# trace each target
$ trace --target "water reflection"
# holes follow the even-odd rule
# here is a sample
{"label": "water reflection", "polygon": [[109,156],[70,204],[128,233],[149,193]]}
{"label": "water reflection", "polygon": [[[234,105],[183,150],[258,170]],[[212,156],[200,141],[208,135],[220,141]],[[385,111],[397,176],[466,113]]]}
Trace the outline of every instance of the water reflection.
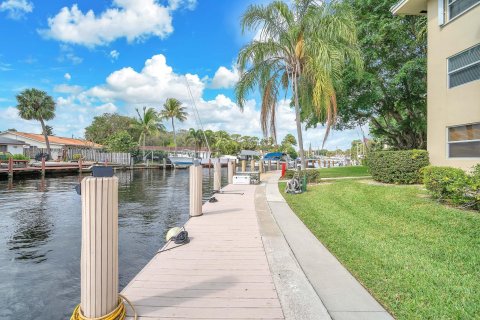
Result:
{"label": "water reflection", "polygon": [[[28,180],[0,181],[0,298],[0,319],[65,319],[79,301],[79,271],[81,223],[81,201],[74,188],[80,181],[82,177],[72,176]],[[120,285],[122,289],[130,280],[151,258],[164,243],[164,236],[168,228],[184,224],[188,217],[188,170],[168,171],[144,170],[119,172],[115,173],[119,180],[119,259]],[[204,198],[207,199],[212,189],[213,171],[204,169]]]}

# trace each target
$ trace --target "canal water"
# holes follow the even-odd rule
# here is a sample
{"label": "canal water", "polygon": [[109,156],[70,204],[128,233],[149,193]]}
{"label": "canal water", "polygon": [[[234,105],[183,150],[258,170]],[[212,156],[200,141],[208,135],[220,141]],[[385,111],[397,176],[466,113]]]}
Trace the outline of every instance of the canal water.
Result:
{"label": "canal water", "polygon": [[[41,179],[31,179],[8,181],[0,181],[0,319],[67,319],[80,298],[80,282],[81,200],[73,188],[82,180],[80,176],[66,176]],[[164,237],[169,228],[183,225],[188,219],[188,170],[165,171],[157,170],[116,172],[119,182],[119,261],[120,291],[131,280],[165,243]],[[204,169],[204,198],[211,196],[213,181],[213,170]],[[226,170],[222,170],[223,185],[225,185]]]}

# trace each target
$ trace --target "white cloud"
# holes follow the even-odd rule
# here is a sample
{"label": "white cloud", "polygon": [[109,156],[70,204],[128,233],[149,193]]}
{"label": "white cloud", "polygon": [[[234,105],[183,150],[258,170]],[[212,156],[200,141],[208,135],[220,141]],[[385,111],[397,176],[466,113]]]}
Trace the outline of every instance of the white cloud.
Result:
{"label": "white cloud", "polygon": [[83,91],[83,87],[77,85],[73,85],[61,84],[60,85],[56,85],[53,90],[56,92],[61,93],[65,93],[74,94],[81,93],[79,92]]}
{"label": "white cloud", "polygon": [[170,10],[176,10],[181,7],[184,7],[189,10],[194,10],[197,4],[197,0],[169,0],[168,3],[169,4],[168,6]]}
{"label": "white cloud", "polygon": [[114,113],[118,111],[118,109],[116,105],[112,103],[108,103],[95,107],[95,111],[97,114],[110,113]]}
{"label": "white cloud", "polygon": [[9,18],[14,19],[18,19],[22,18],[28,13],[32,12],[34,7],[32,2],[25,0],[7,0],[0,3],[0,12],[5,11],[6,11]]}
{"label": "white cloud", "polygon": [[69,81],[70,79],[71,81],[71,75],[69,73],[65,73],[64,78]]}
{"label": "white cloud", "polygon": [[220,67],[219,67],[217,71],[216,71],[211,83],[211,88],[219,89],[220,88],[232,88],[238,81],[239,77],[239,73],[236,67],[232,67],[232,71],[223,66],[222,66]]}
{"label": "white cloud", "polygon": [[60,48],[60,56],[58,57],[58,61],[60,62],[69,61],[73,64],[75,65],[79,64],[83,62],[83,58],[80,57],[75,54],[73,48],[67,45],[61,43]]}
{"label": "white cloud", "polygon": [[112,0],[112,7],[99,14],[95,14],[91,9],[84,14],[75,3],[71,8],[65,7],[60,10],[54,17],[48,19],[49,29],[41,30],[39,32],[46,37],[55,39],[63,42],[84,45],[90,47],[101,45],[105,45],[120,38],[126,38],[128,42],[145,39],[152,36],[164,38],[173,32],[172,19],[171,11],[183,6],[194,8],[196,1],[189,0],[170,0],[168,6],[162,6],[155,0]]}
{"label": "white cloud", "polygon": [[111,50],[109,54],[112,60],[117,60],[119,57],[120,53],[116,50]]}

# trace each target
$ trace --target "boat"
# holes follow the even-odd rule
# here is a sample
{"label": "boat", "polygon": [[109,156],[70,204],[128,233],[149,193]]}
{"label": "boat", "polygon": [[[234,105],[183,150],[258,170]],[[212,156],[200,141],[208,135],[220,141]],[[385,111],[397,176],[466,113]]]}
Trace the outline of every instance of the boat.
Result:
{"label": "boat", "polygon": [[187,167],[193,165],[195,160],[197,160],[197,159],[190,155],[186,153],[176,153],[174,154],[170,154],[169,153],[168,158],[172,164],[176,167]]}

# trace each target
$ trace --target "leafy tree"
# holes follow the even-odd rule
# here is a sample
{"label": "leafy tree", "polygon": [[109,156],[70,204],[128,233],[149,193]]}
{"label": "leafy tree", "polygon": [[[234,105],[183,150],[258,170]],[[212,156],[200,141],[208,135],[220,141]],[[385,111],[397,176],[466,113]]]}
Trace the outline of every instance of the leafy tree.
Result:
{"label": "leafy tree", "polygon": [[105,113],[100,116],[95,116],[91,124],[85,128],[85,138],[96,143],[105,144],[108,139],[113,135],[118,132],[123,131],[127,131],[136,141],[139,137],[139,132],[131,126],[135,123],[135,118],[120,115],[116,113]]}
{"label": "leafy tree", "polygon": [[18,131],[14,128],[10,128],[8,129],[7,130],[7,131],[16,132]]}
{"label": "leafy tree", "polygon": [[305,161],[301,122],[302,118],[312,117],[316,120],[327,124],[326,140],[331,126],[335,122],[337,106],[336,99],[336,83],[340,82],[342,71],[350,60],[357,69],[361,66],[357,45],[355,22],[352,15],[346,7],[338,5],[337,2],[321,2],[313,0],[296,0],[291,7],[281,1],[275,1],[267,5],[250,5],[242,18],[242,29],[255,30],[260,28],[261,39],[253,41],[240,51],[238,59],[240,79],[236,86],[236,94],[239,107],[243,109],[247,94],[257,85],[262,95],[261,116],[262,129],[265,135],[271,134],[276,140],[275,116],[278,96],[282,91],[287,92],[291,90],[293,96],[292,103],[295,109],[297,133],[303,170],[305,166]]}
{"label": "leafy tree", "polygon": [[105,145],[107,146],[107,150],[111,152],[130,152],[139,146],[138,145],[130,134],[125,130],[116,132],[106,140]]}
{"label": "leafy tree", "polygon": [[360,73],[349,68],[344,76],[342,91],[339,97],[339,110],[340,120],[338,128],[350,128],[367,123],[370,123],[370,134],[378,139],[381,144],[386,144],[396,149],[426,148],[426,48],[427,44],[425,34],[426,18],[410,16],[406,17],[396,17],[391,14],[390,8],[397,0],[344,0],[345,5],[352,7],[356,17],[360,45],[365,66],[364,71]]}
{"label": "leafy tree", "polygon": [[47,135],[49,136],[53,136],[54,135],[53,131],[53,127],[49,125],[46,125],[45,127]]}
{"label": "leafy tree", "polygon": [[242,136],[240,139],[240,145],[241,149],[248,150],[256,150],[258,147],[259,143],[259,139],[258,137],[246,136]]}
{"label": "leafy tree", "polygon": [[172,126],[174,138],[174,142],[175,148],[177,145],[175,127],[174,121],[175,119],[181,122],[186,121],[188,115],[184,108],[181,104],[181,102],[174,98],[168,98],[164,105],[164,109],[160,113],[161,119],[170,119]]}
{"label": "leafy tree", "polygon": [[286,145],[288,144],[294,146],[298,145],[297,144],[297,142],[295,138],[292,134],[287,134],[282,141],[282,145]]}
{"label": "leafy tree", "polygon": [[45,121],[52,120],[55,116],[55,103],[52,97],[45,92],[34,88],[23,90],[19,95],[16,96],[17,102],[17,108],[22,119],[29,120],[35,120],[39,121],[42,127],[42,132],[45,138],[48,156],[51,152]]}
{"label": "leafy tree", "polygon": [[205,140],[203,132],[201,129],[195,130],[194,128],[190,128],[188,132],[188,136],[189,140],[190,141],[194,143],[195,151],[196,156],[198,156],[198,151],[201,149],[205,142]]}
{"label": "leafy tree", "polygon": [[131,126],[140,132],[138,143],[139,145],[143,145],[143,159],[145,159],[145,145],[146,137],[157,134],[164,129],[163,125],[160,123],[160,119],[156,111],[152,108],[143,107],[143,113],[141,114],[137,107],[136,111],[138,115],[138,118]]}

